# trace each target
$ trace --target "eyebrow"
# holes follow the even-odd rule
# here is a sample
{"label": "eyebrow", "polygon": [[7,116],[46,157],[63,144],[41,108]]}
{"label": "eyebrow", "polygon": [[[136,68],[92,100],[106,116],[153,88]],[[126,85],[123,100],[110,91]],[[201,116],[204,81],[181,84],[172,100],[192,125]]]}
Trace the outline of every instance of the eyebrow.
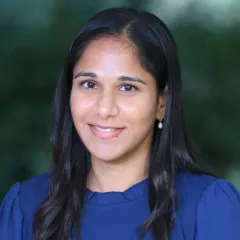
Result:
{"label": "eyebrow", "polygon": [[[139,82],[143,84],[146,84],[146,82],[141,79],[137,77],[124,76],[120,76],[119,78],[118,76],[118,80],[122,81],[125,82],[123,81],[134,82]],[[84,72],[83,71],[79,72],[79,73],[75,75],[74,79],[78,78],[79,77],[84,77],[97,78],[97,75],[95,73],[91,72]]]}
{"label": "eyebrow", "polygon": [[79,77],[86,77],[97,78],[97,75],[95,73],[89,72],[84,72],[83,71],[79,72],[79,73],[75,75],[74,79],[78,78]]}

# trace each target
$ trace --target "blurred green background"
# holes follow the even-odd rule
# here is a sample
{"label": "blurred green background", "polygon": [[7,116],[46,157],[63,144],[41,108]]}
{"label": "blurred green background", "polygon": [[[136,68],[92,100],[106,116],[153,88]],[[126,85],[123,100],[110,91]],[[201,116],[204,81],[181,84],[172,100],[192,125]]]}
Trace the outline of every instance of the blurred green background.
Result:
{"label": "blurred green background", "polygon": [[239,149],[240,131],[240,60],[240,0],[203,0],[199,1],[189,0],[149,0],[145,1],[135,0],[88,1],[74,0],[43,0],[39,1],[29,0],[0,0],[0,89],[1,107],[0,130],[1,136],[0,141],[0,177],[0,201],[12,184],[48,170],[50,165],[51,155],[49,140],[49,135],[51,123],[51,108],[55,87],[70,43],[82,22],[97,12],[108,7],[119,6],[129,6],[153,12],[165,22],[172,31],[178,47],[183,75],[183,92],[185,113],[191,136],[199,153],[212,168],[231,181],[240,189],[240,153]]}

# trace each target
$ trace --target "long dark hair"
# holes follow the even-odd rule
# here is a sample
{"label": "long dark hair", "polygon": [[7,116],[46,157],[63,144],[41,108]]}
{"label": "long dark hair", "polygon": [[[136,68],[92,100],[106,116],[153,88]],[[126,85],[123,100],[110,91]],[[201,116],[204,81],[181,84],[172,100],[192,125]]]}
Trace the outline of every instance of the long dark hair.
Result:
{"label": "long dark hair", "polygon": [[84,196],[90,159],[88,151],[82,142],[74,126],[70,110],[70,97],[74,67],[88,45],[92,40],[104,36],[111,36],[116,37],[125,36],[136,46],[142,66],[153,75],[156,81],[158,94],[162,94],[167,85],[168,89],[165,117],[162,130],[157,128],[157,123],[155,124],[150,157],[149,180],[149,205],[152,215],[139,227],[143,235],[151,226],[155,239],[167,240],[173,222],[177,207],[177,201],[174,190],[174,181],[175,172],[180,168],[199,173],[206,173],[197,163],[188,139],[183,116],[181,92],[181,73],[175,44],[172,35],[167,27],[161,20],[151,13],[138,11],[130,8],[111,8],[97,14],[83,24],[73,41],[68,53],[63,71],[57,86],[54,104],[54,122],[51,139],[53,150],[53,170],[51,176],[51,182],[48,196],[36,213],[34,221],[34,240],[70,239],[72,228],[77,231],[77,240],[79,235]]}

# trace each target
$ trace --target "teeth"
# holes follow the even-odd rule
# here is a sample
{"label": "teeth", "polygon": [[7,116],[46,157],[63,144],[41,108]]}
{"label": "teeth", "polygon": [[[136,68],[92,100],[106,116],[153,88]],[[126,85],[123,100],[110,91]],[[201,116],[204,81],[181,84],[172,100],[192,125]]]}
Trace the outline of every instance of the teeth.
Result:
{"label": "teeth", "polygon": [[113,128],[108,128],[104,129],[100,127],[96,126],[93,127],[102,132],[112,132],[117,129]]}

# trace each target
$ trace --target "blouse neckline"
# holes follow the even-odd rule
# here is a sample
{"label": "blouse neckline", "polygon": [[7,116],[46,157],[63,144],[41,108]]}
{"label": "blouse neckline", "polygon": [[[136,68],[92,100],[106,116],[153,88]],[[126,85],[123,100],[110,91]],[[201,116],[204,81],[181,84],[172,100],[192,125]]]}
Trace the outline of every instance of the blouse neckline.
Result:
{"label": "blouse neckline", "polygon": [[117,191],[103,192],[99,192],[93,191],[88,188],[85,189],[84,198],[84,202],[89,203],[87,204],[102,205],[113,205],[125,203],[129,202],[134,201],[148,194],[148,178],[145,179],[133,185],[124,191],[123,192]]}

